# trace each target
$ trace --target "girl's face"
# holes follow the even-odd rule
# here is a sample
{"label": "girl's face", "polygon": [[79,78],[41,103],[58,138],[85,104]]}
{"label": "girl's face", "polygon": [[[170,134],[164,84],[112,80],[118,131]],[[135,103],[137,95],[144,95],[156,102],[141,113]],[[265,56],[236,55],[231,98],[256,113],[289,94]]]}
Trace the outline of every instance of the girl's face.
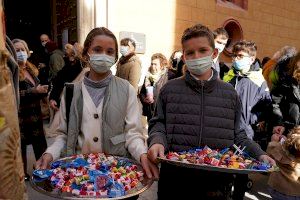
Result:
{"label": "girl's face", "polygon": [[96,54],[105,54],[109,56],[116,57],[115,41],[110,37],[105,35],[99,35],[95,36],[91,43],[90,48],[89,46],[88,53],[89,55]]}

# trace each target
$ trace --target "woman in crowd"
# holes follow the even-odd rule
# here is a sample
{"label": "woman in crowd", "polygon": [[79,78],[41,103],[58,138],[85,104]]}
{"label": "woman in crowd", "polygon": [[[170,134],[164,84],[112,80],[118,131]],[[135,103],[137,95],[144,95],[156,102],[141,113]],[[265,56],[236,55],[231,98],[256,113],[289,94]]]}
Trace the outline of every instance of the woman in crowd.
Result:
{"label": "woman in crowd", "polygon": [[166,58],[163,54],[159,53],[157,53],[152,55],[151,60],[151,66],[149,67],[149,71],[145,78],[145,81],[143,87],[141,88],[140,97],[143,107],[143,115],[147,117],[147,121],[149,121],[152,117],[154,111],[155,103],[155,99],[156,101],[158,95],[161,88],[168,80],[169,79],[168,74],[169,74],[173,75],[174,73],[168,70],[168,62]]}
{"label": "woman in crowd", "polygon": [[37,77],[38,75],[38,69],[31,63],[27,60],[30,55],[29,49],[27,43],[23,40],[15,39],[11,42],[13,42],[17,55],[17,59],[20,71],[19,78],[20,107],[19,108],[19,118],[21,138],[21,145],[22,155],[24,166],[25,176],[25,180],[29,180],[29,176],[26,172],[27,168],[27,161],[26,150],[27,144],[32,144],[34,152],[36,158],[39,158],[47,148],[47,145],[44,133],[40,102],[41,98],[45,97],[47,93],[48,89],[48,85],[40,85]]}

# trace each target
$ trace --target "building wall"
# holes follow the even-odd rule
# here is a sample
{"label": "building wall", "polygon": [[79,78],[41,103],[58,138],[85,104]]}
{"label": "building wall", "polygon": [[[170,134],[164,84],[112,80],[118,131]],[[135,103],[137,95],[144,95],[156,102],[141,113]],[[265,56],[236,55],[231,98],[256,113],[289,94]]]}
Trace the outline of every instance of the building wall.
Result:
{"label": "building wall", "polygon": [[[293,45],[300,48],[300,21],[296,20],[300,18],[300,0],[248,0],[248,7],[247,11],[244,10],[222,5],[215,0],[120,0],[109,0],[107,6],[108,28],[112,30],[118,37],[120,31],[128,31],[146,33],[146,56],[156,52],[162,52],[168,57],[173,50],[181,48],[180,41],[181,36],[184,29],[196,23],[201,23],[213,29],[221,26],[228,18],[233,18],[239,21],[242,27],[244,35],[244,39],[256,41],[258,48],[258,57],[262,58],[265,56],[272,56],[275,51],[285,45]],[[97,9],[97,12],[104,12]]]}

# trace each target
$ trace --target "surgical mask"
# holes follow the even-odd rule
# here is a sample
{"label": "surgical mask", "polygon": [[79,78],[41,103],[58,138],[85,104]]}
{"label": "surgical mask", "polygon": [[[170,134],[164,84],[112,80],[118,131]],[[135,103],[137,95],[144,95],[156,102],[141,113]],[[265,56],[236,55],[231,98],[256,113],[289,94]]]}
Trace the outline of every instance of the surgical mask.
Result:
{"label": "surgical mask", "polygon": [[219,50],[218,51],[219,54],[224,50],[225,46],[224,44],[220,44],[216,42],[215,44],[215,48]]}
{"label": "surgical mask", "polygon": [[127,55],[129,51],[129,47],[127,46],[120,46],[120,54],[121,52],[122,56],[126,56]]}
{"label": "surgical mask", "polygon": [[44,48],[47,42],[45,41],[46,42],[41,42],[41,43]]}
{"label": "surgical mask", "polygon": [[28,56],[26,52],[24,51],[20,51],[16,52],[17,57],[17,61],[22,62],[26,62],[28,58]]}
{"label": "surgical mask", "polygon": [[237,71],[241,71],[243,73],[248,72],[252,63],[252,61],[250,57],[243,57],[243,58],[239,60],[235,60],[233,63],[233,66]]}
{"label": "surgical mask", "polygon": [[115,57],[109,56],[105,54],[91,54],[93,55],[89,55],[90,59],[90,62],[89,60],[92,69],[97,73],[105,73],[110,70],[110,69],[115,62]]}
{"label": "surgical mask", "polygon": [[188,60],[185,61],[187,68],[190,72],[191,73],[197,75],[201,75],[206,72],[206,71],[212,67],[213,63],[212,56],[210,56],[212,55],[196,59]]}

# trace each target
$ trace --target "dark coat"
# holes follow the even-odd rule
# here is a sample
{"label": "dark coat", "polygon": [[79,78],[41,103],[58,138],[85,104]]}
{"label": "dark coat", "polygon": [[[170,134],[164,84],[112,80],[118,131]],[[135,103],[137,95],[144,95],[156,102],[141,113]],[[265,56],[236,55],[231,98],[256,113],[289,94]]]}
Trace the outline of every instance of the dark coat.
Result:
{"label": "dark coat", "polygon": [[[40,102],[41,98],[45,97],[47,95],[43,94],[35,93],[35,85],[34,85],[27,79],[23,80],[20,80],[19,85],[20,96],[19,119],[21,138],[24,141],[28,144],[30,144],[32,139],[32,137],[45,137],[44,135],[43,122]],[[34,80],[36,85],[38,85],[39,81],[37,77],[32,74],[31,75]]]}
{"label": "dark coat", "polygon": [[257,71],[251,71],[246,75],[240,75],[232,68],[224,77],[224,81],[230,83],[236,90],[241,100],[242,105],[242,109],[241,128],[245,130],[248,137],[252,139],[254,135],[254,131],[252,126],[256,126],[257,122],[265,120],[266,113],[262,112],[271,105],[271,98],[269,90],[263,76],[262,77],[261,69]]}
{"label": "dark coat", "polygon": [[[150,120],[149,127],[149,134],[148,143],[150,148],[154,144],[162,144],[166,151],[184,151],[189,149],[206,145],[215,149],[221,149],[235,144],[248,147],[245,149],[252,154],[256,158],[265,153],[261,150],[257,144],[247,138],[245,131],[240,129],[241,105],[239,98],[235,90],[231,85],[220,80],[216,70],[210,81],[197,81],[188,72],[182,77],[168,81],[160,92],[154,117]],[[221,192],[222,199],[226,199],[225,194],[231,189],[230,184],[233,175],[219,172],[211,172],[204,170],[187,168],[176,166],[166,163],[162,163],[160,171],[160,177],[158,185],[158,199],[170,199],[183,198],[181,195],[184,194],[184,198],[188,199],[195,199],[199,198],[208,199],[207,192]],[[192,179],[197,180],[204,180],[205,184],[200,187],[196,184],[188,184]],[[166,188],[172,188],[174,191],[170,193]],[[187,191],[183,193],[175,191]]]}
{"label": "dark coat", "polygon": [[57,105],[60,105],[60,100],[61,96],[65,83],[71,82],[79,75],[82,70],[81,60],[76,59],[74,63],[66,59],[65,62],[66,63],[64,67],[59,71],[56,77],[53,82],[53,87],[50,94],[49,99],[51,100],[55,100],[57,103]]}
{"label": "dark coat", "polygon": [[284,126],[288,129],[292,129],[295,126],[300,124],[299,122],[300,116],[300,108],[299,110],[300,102],[300,92],[299,85],[294,80],[290,79],[291,80],[285,79],[287,80],[280,85],[278,85],[272,90],[271,94],[272,96],[272,102],[274,125],[279,125]]}
{"label": "dark coat", "polygon": [[246,146],[247,151],[257,158],[264,153],[257,144],[248,139],[244,130],[240,128],[241,108],[241,104],[238,95],[231,85],[218,79],[217,73],[214,69],[214,75],[210,81],[197,81],[187,72],[185,76],[181,78],[170,80],[162,89],[158,98],[156,111],[154,117],[150,120],[149,127],[149,135],[148,142],[150,147],[156,143],[163,144],[167,151],[182,151],[201,146],[207,145],[213,148],[222,148],[229,147],[234,144]]}

